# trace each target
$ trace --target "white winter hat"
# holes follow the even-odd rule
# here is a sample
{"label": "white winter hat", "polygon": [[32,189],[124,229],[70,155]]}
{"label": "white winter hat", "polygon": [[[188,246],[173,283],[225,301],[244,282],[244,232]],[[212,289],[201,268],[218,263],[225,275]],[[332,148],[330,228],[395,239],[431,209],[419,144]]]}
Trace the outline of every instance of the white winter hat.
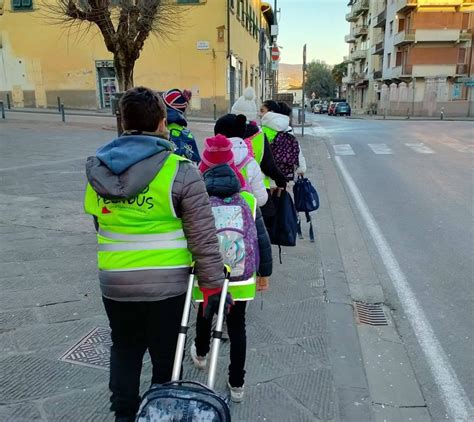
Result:
{"label": "white winter hat", "polygon": [[247,87],[244,91],[242,96],[240,96],[231,108],[231,112],[234,114],[242,114],[246,116],[249,121],[257,121],[257,114],[256,95],[255,91],[253,87]]}

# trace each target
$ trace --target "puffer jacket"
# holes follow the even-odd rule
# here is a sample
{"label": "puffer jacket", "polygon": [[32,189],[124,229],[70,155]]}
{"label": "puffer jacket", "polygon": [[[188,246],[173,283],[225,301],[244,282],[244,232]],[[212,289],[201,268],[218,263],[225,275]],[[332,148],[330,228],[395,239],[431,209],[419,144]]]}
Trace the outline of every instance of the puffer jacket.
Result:
{"label": "puffer jacket", "polygon": [[[158,174],[166,159],[171,153],[171,145],[163,139],[145,135],[129,135],[120,137],[100,148],[95,157],[89,157],[86,164],[87,179],[95,191],[101,196],[107,199],[127,199],[135,196],[145,188]],[[183,230],[187,239],[189,249],[194,259],[200,286],[211,288],[221,287],[223,280],[223,263],[220,254],[213,216],[205,186],[198,170],[189,162],[180,162],[172,188],[172,201],[177,216],[182,219]],[[156,301],[180,295],[186,292],[188,277],[188,269],[125,271],[99,271],[99,277],[102,294],[108,298],[120,301]]]}
{"label": "puffer jacket", "polygon": [[228,139],[232,142],[232,150],[234,157],[234,162],[237,168],[240,170],[245,166],[247,171],[246,180],[252,192],[257,200],[257,205],[260,207],[264,206],[268,200],[268,194],[264,182],[264,176],[256,160],[250,156],[247,145],[242,138],[233,137]]}
{"label": "puffer jacket", "polygon": [[[221,198],[225,198],[233,195],[239,192],[240,188],[240,184],[233,170],[227,164],[223,164],[211,168],[205,172],[203,176],[209,196],[216,196]],[[260,261],[257,275],[263,277],[268,277],[272,275],[272,269],[273,265],[272,256],[272,250],[269,236],[259,208],[257,206],[256,224],[260,257]]]}

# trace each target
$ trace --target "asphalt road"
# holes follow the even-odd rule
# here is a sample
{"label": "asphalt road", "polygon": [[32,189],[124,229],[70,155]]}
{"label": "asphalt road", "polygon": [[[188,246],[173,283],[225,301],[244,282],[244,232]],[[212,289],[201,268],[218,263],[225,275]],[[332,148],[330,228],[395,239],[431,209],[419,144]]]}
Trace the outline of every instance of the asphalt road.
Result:
{"label": "asphalt road", "polygon": [[[474,369],[473,220],[473,182],[474,124],[469,122],[405,121],[376,121],[312,115],[309,119],[314,123],[309,131],[326,139],[333,158],[338,156],[355,183],[407,280],[454,372],[469,401],[474,403]],[[432,369],[428,368],[428,358],[421,350],[416,339],[416,334],[406,322],[406,317],[387,275],[385,288],[387,297],[395,311],[401,333],[410,348],[413,365],[417,373],[434,420],[444,420],[445,415]],[[383,269],[377,251],[374,246],[374,258]]]}

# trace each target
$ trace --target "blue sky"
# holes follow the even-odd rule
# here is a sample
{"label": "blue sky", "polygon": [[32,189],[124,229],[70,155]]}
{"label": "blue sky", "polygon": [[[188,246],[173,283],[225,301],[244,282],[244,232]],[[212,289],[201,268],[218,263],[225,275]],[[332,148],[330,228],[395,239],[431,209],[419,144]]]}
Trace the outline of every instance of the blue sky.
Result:
{"label": "blue sky", "polygon": [[[323,60],[329,64],[336,64],[341,62],[344,55],[348,55],[348,47],[343,38],[349,31],[349,23],[345,21],[345,14],[350,10],[347,6],[348,0],[277,0],[277,8],[282,9],[279,18],[279,29],[278,44],[283,47],[281,51],[281,63],[297,64],[302,63],[302,45],[307,44],[307,60]],[[267,0],[273,6],[275,0]]]}

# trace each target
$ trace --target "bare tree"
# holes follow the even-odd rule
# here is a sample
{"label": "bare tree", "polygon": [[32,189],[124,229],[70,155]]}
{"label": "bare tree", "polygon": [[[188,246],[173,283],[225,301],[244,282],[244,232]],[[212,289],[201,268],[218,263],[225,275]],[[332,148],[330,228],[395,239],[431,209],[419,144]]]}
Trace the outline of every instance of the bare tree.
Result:
{"label": "bare tree", "polygon": [[172,0],[45,0],[43,7],[49,17],[61,25],[77,26],[79,30],[87,31],[94,27],[99,30],[103,38],[107,50],[113,54],[115,70],[119,85],[119,90],[124,91],[133,87],[133,72],[136,61],[139,57],[145,41],[151,33],[163,38],[169,38],[176,31],[181,20],[180,16],[184,9]]}

